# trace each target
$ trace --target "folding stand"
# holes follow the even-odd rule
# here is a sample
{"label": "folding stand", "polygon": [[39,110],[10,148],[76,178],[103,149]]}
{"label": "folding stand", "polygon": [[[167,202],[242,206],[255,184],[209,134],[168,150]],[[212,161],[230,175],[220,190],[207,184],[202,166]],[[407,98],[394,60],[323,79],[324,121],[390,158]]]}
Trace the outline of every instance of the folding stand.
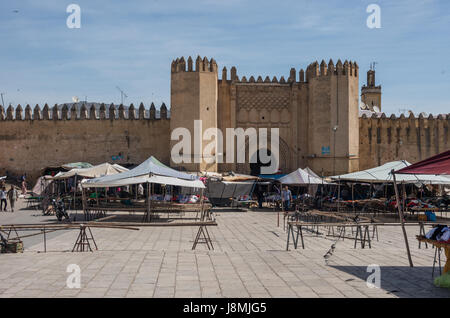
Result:
{"label": "folding stand", "polygon": [[201,225],[198,231],[192,247],[192,250],[196,250],[195,249],[198,243],[206,243],[207,246],[209,250],[214,250],[214,248],[206,225]]}
{"label": "folding stand", "polygon": [[[365,247],[366,242],[368,242],[369,248],[371,248],[371,242],[370,237],[369,226],[367,225],[364,226],[364,235],[363,232],[362,227],[363,226],[359,225],[357,226],[356,227],[356,232],[354,244],[354,248],[356,248],[357,242],[359,240],[361,245],[361,248],[364,249]],[[358,239],[358,233],[360,238]]]}
{"label": "folding stand", "polygon": [[[420,227],[419,236],[421,236],[425,237],[426,235],[424,225],[422,222],[419,222]],[[419,243],[418,248],[420,249],[421,247],[421,243],[422,243],[419,239]],[[424,241],[426,249],[427,247],[428,249],[428,245],[426,241]]]}
{"label": "folding stand", "polygon": [[[84,252],[89,250],[89,251],[93,252],[89,241],[93,241],[96,250],[98,250],[97,246],[91,231],[90,227],[87,227],[83,225],[80,225],[80,231],[76,241],[73,247],[72,252],[76,251],[77,252]],[[89,232],[89,237],[86,232],[86,228],[87,228]]]}
{"label": "folding stand", "polygon": [[435,250],[433,264],[432,275],[432,279],[434,276],[435,266],[437,262],[436,258],[438,258],[439,268],[439,272],[441,276],[442,274],[441,257],[441,247],[436,247]]}

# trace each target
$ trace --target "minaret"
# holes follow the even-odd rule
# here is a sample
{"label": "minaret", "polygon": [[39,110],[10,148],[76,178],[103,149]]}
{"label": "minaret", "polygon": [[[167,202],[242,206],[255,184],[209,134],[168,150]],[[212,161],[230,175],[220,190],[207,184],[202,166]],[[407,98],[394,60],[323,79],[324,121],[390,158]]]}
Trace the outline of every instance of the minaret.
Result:
{"label": "minaret", "polygon": [[[377,111],[381,112],[381,85],[375,87],[375,73],[374,64],[371,64],[371,68],[367,73],[367,84],[361,88],[361,101],[366,107],[365,109],[373,111]],[[378,109],[374,109],[375,106]]]}

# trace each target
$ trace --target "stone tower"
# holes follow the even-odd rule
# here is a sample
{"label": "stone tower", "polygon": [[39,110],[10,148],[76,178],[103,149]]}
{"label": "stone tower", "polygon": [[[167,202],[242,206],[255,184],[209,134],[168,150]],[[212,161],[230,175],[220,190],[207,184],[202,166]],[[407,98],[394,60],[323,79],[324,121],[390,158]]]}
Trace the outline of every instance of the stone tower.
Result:
{"label": "stone tower", "polygon": [[[172,133],[177,128],[185,128],[191,133],[190,152],[185,149],[179,153],[183,153],[184,158],[190,158],[190,163],[176,163],[171,156],[171,166],[176,167],[181,167],[189,171],[217,171],[217,163],[209,163],[202,158],[203,151],[208,144],[215,141],[214,136],[210,140],[202,141],[202,136],[207,129],[217,130],[218,69],[217,64],[214,59],[208,60],[205,56],[202,60],[198,55],[194,66],[192,57],[188,58],[187,63],[183,57],[172,62],[171,71],[171,110],[170,129]],[[172,140],[170,143],[172,148],[178,142]],[[215,155],[213,150],[208,154]]]}
{"label": "stone tower", "polygon": [[375,86],[375,69],[370,69],[367,73],[367,84],[361,88],[361,100],[362,102],[368,110],[374,111],[374,107],[377,107],[379,112],[381,112],[381,85]]}
{"label": "stone tower", "polygon": [[309,94],[308,101],[309,107],[308,122],[314,123],[308,132],[309,137],[308,148],[308,166],[318,173],[322,172],[327,175],[335,175],[358,170],[359,164],[359,137],[358,100],[359,87],[358,78],[358,64],[351,62],[338,60],[335,66],[331,59],[327,65],[324,60],[320,65],[316,62],[309,65],[306,72],[306,76],[309,83]]}

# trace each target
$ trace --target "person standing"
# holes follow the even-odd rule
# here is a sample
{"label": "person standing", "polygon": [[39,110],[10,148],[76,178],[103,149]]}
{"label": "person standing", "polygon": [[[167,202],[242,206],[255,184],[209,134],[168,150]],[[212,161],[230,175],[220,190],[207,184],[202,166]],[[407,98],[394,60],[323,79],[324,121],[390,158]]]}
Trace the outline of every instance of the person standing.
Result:
{"label": "person standing", "polygon": [[285,187],[282,191],[282,197],[284,204],[284,208],[285,212],[289,211],[290,207],[290,203],[292,199],[292,194],[288,187],[289,186],[285,186]]}
{"label": "person standing", "polygon": [[138,188],[138,195],[139,197],[143,197],[144,195],[144,188],[141,183],[140,185],[139,183]]}
{"label": "person standing", "polygon": [[[7,195],[6,188],[4,187],[2,187],[0,191],[0,211],[6,211],[7,207]],[[4,203],[4,207],[3,209],[3,205]]]}
{"label": "person standing", "polygon": [[11,212],[15,212],[14,211],[15,202],[18,200],[19,194],[16,188],[12,185],[10,189],[7,193],[8,198],[10,202]]}
{"label": "person standing", "polygon": [[27,192],[26,187],[26,174],[24,173],[21,178],[21,182],[22,192],[23,195],[26,195]]}
{"label": "person standing", "polygon": [[258,201],[258,208],[260,209],[264,208],[263,207],[264,194],[261,186],[259,185],[257,185],[256,188],[256,194]]}

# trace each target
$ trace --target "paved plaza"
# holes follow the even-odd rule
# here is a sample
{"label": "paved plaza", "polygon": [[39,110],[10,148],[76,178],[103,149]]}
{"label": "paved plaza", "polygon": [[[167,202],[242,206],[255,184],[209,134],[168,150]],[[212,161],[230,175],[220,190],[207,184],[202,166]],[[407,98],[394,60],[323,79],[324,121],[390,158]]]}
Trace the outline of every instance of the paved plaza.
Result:
{"label": "paved plaza", "polygon": [[[415,236],[419,230],[416,226],[407,228],[415,268],[409,267],[400,227],[379,227],[379,241],[373,240],[371,249],[353,248],[353,241],[347,239],[336,242],[336,249],[326,265],[324,256],[336,238],[305,232],[305,249],[285,251],[287,234],[283,229],[282,222],[277,228],[277,212],[230,212],[220,211],[215,214],[218,226],[209,228],[215,249],[208,252],[206,245],[200,243],[195,251],[190,250],[198,227],[141,227],[139,231],[93,228],[93,232],[99,251],[76,253],[70,252],[78,234],[77,230],[60,231],[48,236],[47,252],[43,253],[42,235],[26,240],[24,254],[0,254],[0,297],[218,297],[358,297],[450,297],[450,290],[434,287],[431,276],[434,249],[419,248]],[[0,212],[0,224],[23,223],[42,223],[55,218],[41,216],[38,210],[21,210],[14,213]],[[66,281],[70,274],[66,268],[71,264],[77,264],[81,270],[81,288],[67,288]],[[381,271],[381,288],[369,288],[366,281],[371,273],[366,270],[370,264],[379,264]]]}

